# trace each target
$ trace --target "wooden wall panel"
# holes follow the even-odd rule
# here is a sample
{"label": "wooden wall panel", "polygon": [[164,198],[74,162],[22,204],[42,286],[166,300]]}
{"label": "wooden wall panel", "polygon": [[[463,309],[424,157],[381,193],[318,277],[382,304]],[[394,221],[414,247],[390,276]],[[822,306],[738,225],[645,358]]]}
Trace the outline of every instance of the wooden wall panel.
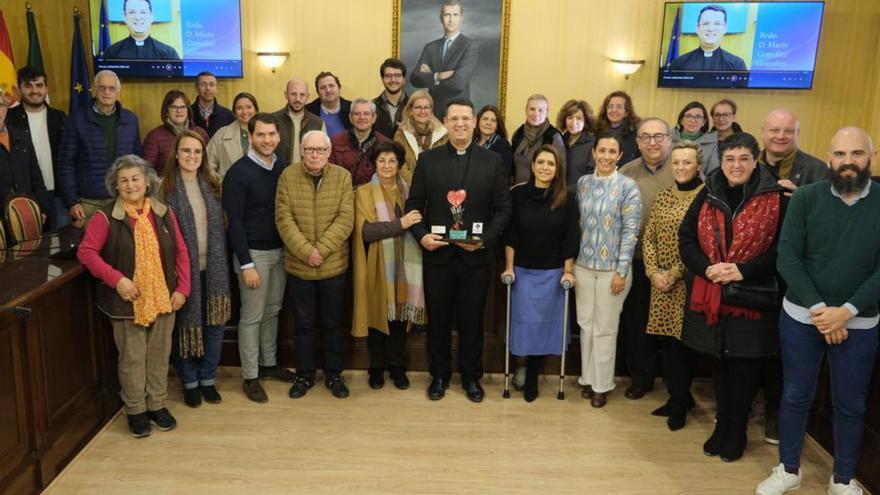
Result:
{"label": "wooden wall panel", "polygon": [[0,488],[9,489],[9,493],[31,493],[39,487],[36,475],[36,463],[31,454],[34,448],[34,439],[31,423],[28,418],[31,402],[25,379],[27,372],[22,352],[23,346],[23,321],[8,314],[0,314]]}

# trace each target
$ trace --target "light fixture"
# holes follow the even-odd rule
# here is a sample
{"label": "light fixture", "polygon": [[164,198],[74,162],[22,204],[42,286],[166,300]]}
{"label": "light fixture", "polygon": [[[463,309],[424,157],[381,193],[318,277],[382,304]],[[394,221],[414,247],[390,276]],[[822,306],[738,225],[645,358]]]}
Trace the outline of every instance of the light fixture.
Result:
{"label": "light fixture", "polygon": [[271,69],[272,73],[275,73],[277,68],[283,64],[289,56],[289,52],[257,52],[257,56],[262,63]]}
{"label": "light fixture", "polygon": [[638,71],[645,62],[645,60],[641,59],[637,60],[633,59],[629,60],[621,59],[611,59],[612,62],[616,71],[624,75],[625,79],[627,79],[633,74]]}

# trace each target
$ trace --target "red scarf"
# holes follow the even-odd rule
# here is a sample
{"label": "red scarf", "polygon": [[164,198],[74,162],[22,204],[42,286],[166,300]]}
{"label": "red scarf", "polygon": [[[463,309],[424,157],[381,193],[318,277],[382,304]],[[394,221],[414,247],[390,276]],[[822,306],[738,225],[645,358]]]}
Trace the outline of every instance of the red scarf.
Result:
{"label": "red scarf", "polygon": [[[748,263],[771,247],[775,240],[780,215],[780,195],[776,191],[757,195],[747,200],[746,204],[733,221],[733,241],[728,248],[726,239],[725,214],[719,208],[712,206],[708,200],[704,202],[698,217],[698,241],[703,252],[707,254],[711,265],[721,262],[738,263]],[[691,310],[705,314],[707,323],[713,325],[717,323],[720,315],[728,315],[750,319],[759,319],[761,315],[758,310],[722,304],[722,285],[708,280],[701,274],[695,274],[690,303]],[[720,234],[721,252],[715,238],[716,228]]]}

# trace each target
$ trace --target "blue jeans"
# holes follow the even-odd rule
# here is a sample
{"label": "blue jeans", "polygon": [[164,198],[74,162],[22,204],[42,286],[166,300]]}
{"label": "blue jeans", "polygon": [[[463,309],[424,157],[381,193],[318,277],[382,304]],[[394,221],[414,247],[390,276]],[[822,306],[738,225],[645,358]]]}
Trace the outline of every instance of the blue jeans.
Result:
{"label": "blue jeans", "polygon": [[343,368],[342,343],[342,323],[346,275],[342,275],[320,280],[305,280],[288,274],[288,286],[292,301],[294,322],[296,327],[295,346],[297,362],[296,370],[298,375],[313,379],[316,371],[316,362],[314,354],[314,337],[316,302],[317,295],[317,308],[320,312],[324,360],[323,366],[325,381],[340,375]]}
{"label": "blue jeans", "polygon": [[172,347],[171,354],[173,364],[179,375],[184,389],[192,389],[198,386],[214,386],[222,348],[224,326],[209,326],[205,325],[207,317],[207,293],[206,272],[200,272],[200,277],[192,282],[201,284],[201,296],[202,332],[204,355],[198,358],[190,357],[185,359],[180,357],[180,345],[179,318],[175,323],[172,339]]}
{"label": "blue jeans", "polygon": [[834,476],[841,478],[851,478],[855,476],[861,448],[868,391],[878,345],[878,326],[865,330],[848,330],[848,339],[841,344],[829,346],[814,325],[803,324],[793,319],[783,310],[780,317],[780,332],[783,369],[783,392],[779,416],[780,434],[779,454],[781,463],[790,468],[799,468],[806,425],[814,397],[823,356],[827,352],[829,359],[833,408],[834,462]]}
{"label": "blue jeans", "polygon": [[199,358],[190,357],[185,359],[180,357],[179,348],[179,329],[175,326],[172,338],[172,353],[173,363],[181,380],[184,389],[192,389],[198,386],[209,386],[214,385],[221,354],[224,327],[220,326],[207,326],[202,328],[203,334],[204,355]]}

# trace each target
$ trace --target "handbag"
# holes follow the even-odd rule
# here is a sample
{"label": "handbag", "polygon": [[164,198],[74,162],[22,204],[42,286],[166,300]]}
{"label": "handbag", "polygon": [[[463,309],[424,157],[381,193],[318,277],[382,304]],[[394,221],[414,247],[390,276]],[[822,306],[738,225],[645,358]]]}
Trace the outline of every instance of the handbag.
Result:
{"label": "handbag", "polygon": [[[776,277],[772,276],[764,279],[733,282],[722,286],[722,302],[728,305],[748,308],[763,312],[778,311],[778,286]],[[726,261],[727,254],[722,248],[719,227],[713,218],[714,236],[722,261]]]}

